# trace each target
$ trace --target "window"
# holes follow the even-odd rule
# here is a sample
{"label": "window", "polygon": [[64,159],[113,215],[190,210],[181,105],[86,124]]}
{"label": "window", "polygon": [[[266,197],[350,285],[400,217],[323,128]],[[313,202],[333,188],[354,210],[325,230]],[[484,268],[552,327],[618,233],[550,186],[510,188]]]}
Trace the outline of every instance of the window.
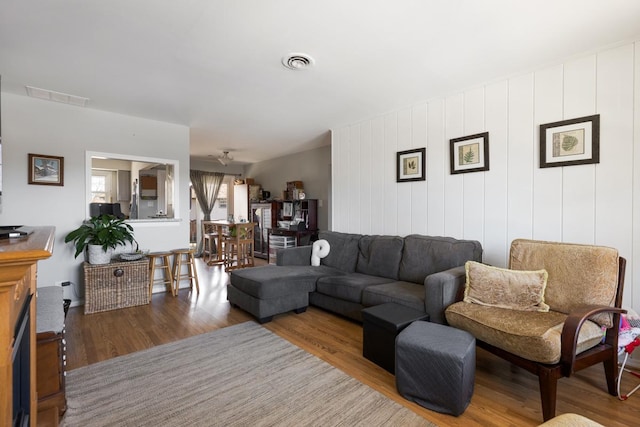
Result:
{"label": "window", "polygon": [[109,171],[102,171],[94,170],[91,177],[91,202],[104,203],[109,203],[113,200],[112,187],[113,172]]}
{"label": "window", "polygon": [[227,183],[222,183],[219,190],[217,199],[216,200],[216,207],[221,209],[225,209],[227,208],[227,204],[228,192],[227,194],[228,187]]}

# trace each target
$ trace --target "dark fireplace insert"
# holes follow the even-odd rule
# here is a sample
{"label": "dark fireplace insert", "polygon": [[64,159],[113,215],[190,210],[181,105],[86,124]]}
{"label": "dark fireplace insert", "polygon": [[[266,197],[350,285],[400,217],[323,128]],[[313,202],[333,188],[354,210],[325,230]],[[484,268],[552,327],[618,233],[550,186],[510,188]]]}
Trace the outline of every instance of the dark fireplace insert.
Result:
{"label": "dark fireplace insert", "polygon": [[14,346],[12,354],[13,376],[13,427],[25,427],[29,426],[30,412],[30,385],[31,381],[30,362],[30,354],[31,350],[29,330],[30,332],[30,303],[33,295],[29,295],[22,309],[15,328],[14,335]]}

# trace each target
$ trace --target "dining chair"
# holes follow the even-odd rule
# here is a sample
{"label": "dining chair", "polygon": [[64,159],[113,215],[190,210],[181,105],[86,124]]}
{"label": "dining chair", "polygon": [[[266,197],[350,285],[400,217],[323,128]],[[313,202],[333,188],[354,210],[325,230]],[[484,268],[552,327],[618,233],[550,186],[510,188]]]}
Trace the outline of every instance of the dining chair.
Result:
{"label": "dining chair", "polygon": [[254,266],[254,236],[256,223],[237,223],[232,226],[230,230],[229,236],[223,239],[224,257],[224,265],[227,272],[234,269],[250,267]]}

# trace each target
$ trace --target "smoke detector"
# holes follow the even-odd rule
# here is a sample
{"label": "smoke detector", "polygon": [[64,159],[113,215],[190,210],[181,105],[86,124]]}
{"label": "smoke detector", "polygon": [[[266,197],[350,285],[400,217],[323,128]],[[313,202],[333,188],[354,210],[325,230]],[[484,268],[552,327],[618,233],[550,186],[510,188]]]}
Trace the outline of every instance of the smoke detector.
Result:
{"label": "smoke detector", "polygon": [[309,68],[313,66],[315,62],[313,58],[307,54],[301,53],[290,53],[282,58],[282,64],[287,68],[293,70],[303,70]]}
{"label": "smoke detector", "polygon": [[229,151],[224,151],[222,155],[218,157],[218,161],[224,166],[226,166],[233,161],[233,157],[229,156]]}

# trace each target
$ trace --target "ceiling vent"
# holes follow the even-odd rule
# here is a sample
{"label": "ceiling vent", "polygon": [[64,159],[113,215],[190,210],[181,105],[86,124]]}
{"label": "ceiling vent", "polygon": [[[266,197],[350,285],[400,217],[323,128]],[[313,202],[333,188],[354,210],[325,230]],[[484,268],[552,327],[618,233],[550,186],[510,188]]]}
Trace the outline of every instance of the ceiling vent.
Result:
{"label": "ceiling vent", "polygon": [[82,97],[49,90],[34,87],[30,86],[25,86],[27,91],[28,96],[36,98],[58,102],[82,107],[86,107],[86,105],[89,100],[89,98]]}
{"label": "ceiling vent", "polygon": [[313,66],[315,62],[313,58],[306,54],[302,53],[290,53],[290,54],[282,58],[282,64],[287,68],[293,70],[303,70],[309,68]]}

